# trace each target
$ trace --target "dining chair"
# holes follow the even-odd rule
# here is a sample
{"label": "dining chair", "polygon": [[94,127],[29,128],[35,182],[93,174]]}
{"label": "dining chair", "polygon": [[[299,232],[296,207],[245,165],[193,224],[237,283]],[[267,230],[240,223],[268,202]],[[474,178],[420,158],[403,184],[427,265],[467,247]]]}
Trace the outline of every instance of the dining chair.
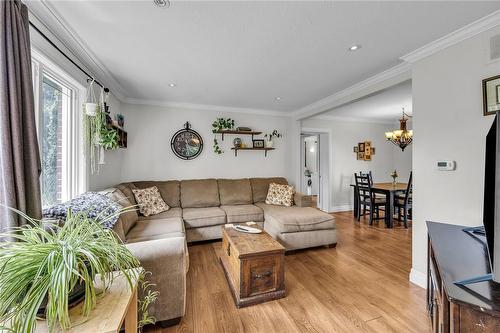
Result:
{"label": "dining chair", "polygon": [[409,180],[408,183],[407,188],[403,195],[395,195],[394,200],[394,206],[397,210],[397,216],[398,221],[403,220],[405,228],[408,228],[408,218],[412,219],[411,218],[412,202],[412,172],[410,172]]}
{"label": "dining chair", "polygon": [[[366,215],[366,209],[368,208],[370,217],[369,224],[373,226],[373,220],[378,220],[382,219],[380,216],[380,207],[385,206],[386,202],[385,198],[381,198],[376,196],[372,189],[372,184],[371,184],[369,175],[364,175],[360,173],[360,175],[355,173],[356,190],[358,197],[358,211],[357,218],[359,222],[361,215]],[[361,214],[361,208],[363,205],[363,214]]]}
{"label": "dining chair", "polygon": [[368,176],[369,178],[369,180],[372,187],[373,185],[373,179],[372,172],[371,170],[365,173],[362,171],[359,172],[359,175],[364,176]]}

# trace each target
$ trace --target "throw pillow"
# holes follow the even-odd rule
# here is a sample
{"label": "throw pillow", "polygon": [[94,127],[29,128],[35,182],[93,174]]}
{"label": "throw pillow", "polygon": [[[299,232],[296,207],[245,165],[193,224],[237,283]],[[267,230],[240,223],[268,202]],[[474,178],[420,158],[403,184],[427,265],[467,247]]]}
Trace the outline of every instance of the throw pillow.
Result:
{"label": "throw pillow", "polygon": [[146,216],[155,215],[165,211],[169,210],[170,208],[165,202],[161,196],[159,189],[155,186],[143,189],[132,189],[134,196],[139,207],[139,211],[142,215]]}
{"label": "throw pillow", "polygon": [[289,185],[282,185],[274,183],[269,184],[269,188],[265,203],[267,204],[276,205],[286,206],[288,207],[293,205],[294,187]]}

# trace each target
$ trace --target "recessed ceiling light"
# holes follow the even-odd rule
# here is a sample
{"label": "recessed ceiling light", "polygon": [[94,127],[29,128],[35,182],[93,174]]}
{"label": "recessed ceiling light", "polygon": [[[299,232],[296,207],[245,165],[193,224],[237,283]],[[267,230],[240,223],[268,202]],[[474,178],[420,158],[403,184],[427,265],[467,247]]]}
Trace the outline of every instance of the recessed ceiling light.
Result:
{"label": "recessed ceiling light", "polygon": [[276,102],[277,101],[280,101],[281,99],[281,97],[275,97]]}
{"label": "recessed ceiling light", "polygon": [[153,3],[158,7],[162,8],[166,8],[170,7],[170,1],[168,0],[153,0]]}
{"label": "recessed ceiling light", "polygon": [[361,47],[361,45],[358,44],[350,46],[348,50],[351,51],[355,51],[360,49]]}
{"label": "recessed ceiling light", "polygon": [[171,83],[170,82],[169,87],[176,87],[176,84],[175,83]]}

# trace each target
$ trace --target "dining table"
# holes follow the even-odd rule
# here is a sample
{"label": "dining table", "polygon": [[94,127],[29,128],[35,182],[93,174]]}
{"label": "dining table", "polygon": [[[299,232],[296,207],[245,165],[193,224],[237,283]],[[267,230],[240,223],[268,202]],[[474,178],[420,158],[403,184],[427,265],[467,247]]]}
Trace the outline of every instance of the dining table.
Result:
{"label": "dining table", "polygon": [[[409,184],[405,183],[395,182],[397,183],[390,182],[385,183],[374,183],[371,187],[373,192],[385,195],[386,199],[385,212],[385,223],[387,228],[393,228],[394,224],[394,198],[397,193],[405,192]],[[358,208],[359,204],[359,199],[357,193],[356,185],[351,183],[351,187],[353,187],[354,213],[355,218],[357,218],[358,211],[362,211]]]}

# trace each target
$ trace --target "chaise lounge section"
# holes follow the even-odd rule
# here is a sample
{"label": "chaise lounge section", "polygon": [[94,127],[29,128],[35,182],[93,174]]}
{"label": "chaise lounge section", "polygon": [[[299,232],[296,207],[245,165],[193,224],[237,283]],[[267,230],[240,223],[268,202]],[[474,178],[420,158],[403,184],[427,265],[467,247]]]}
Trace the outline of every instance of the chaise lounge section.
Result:
{"label": "chaise lounge section", "polygon": [[151,310],[151,314],[160,322],[171,324],[176,322],[185,314],[186,292],[186,276],[189,265],[187,243],[217,239],[221,238],[221,227],[227,223],[237,223],[254,222],[264,227],[267,232],[284,245],[287,250],[293,250],[326,245],[331,246],[337,243],[335,224],[333,216],[311,207],[311,197],[296,193],[294,197],[294,205],[290,207],[270,205],[265,203],[270,183],[288,184],[287,179],[280,177],[272,178],[175,180],[163,181],[139,181],[119,184],[108,195],[125,207],[137,205],[132,189],[141,189],[157,186],[163,199],[171,207],[168,211],[152,216],[139,216],[136,211],[122,213],[114,228],[116,233],[139,260],[146,271],[151,271],[151,281],[160,293],[158,300]]}

